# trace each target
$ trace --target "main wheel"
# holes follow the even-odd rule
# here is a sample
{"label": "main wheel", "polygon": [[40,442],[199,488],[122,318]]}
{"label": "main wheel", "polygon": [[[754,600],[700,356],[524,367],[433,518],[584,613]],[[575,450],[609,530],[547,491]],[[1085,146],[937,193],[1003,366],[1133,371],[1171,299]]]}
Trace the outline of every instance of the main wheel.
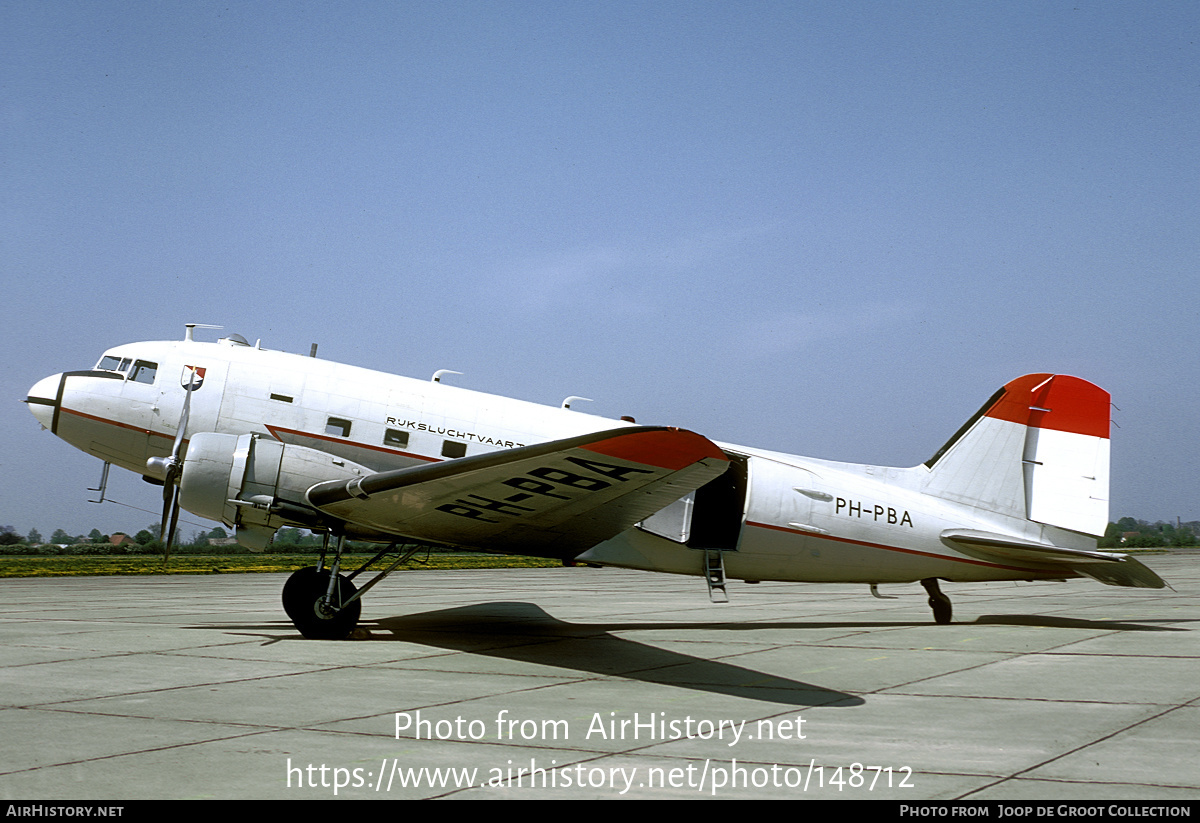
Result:
{"label": "main wheel", "polygon": [[330,570],[305,567],[292,574],[283,588],[282,599],[284,610],[303,636],[310,639],[343,639],[353,631],[361,613],[361,600],[356,600],[343,608],[336,608],[351,598],[358,589],[345,577],[338,575],[332,598],[332,603],[325,603],[325,597],[329,588]]}

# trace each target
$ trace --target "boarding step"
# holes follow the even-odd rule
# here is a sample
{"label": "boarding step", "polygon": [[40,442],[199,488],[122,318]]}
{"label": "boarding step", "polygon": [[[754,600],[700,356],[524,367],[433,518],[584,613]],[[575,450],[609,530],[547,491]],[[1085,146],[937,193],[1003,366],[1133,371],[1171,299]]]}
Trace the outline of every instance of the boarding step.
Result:
{"label": "boarding step", "polygon": [[705,572],[711,603],[729,603],[725,587],[725,575],[722,551],[708,548],[705,552]]}

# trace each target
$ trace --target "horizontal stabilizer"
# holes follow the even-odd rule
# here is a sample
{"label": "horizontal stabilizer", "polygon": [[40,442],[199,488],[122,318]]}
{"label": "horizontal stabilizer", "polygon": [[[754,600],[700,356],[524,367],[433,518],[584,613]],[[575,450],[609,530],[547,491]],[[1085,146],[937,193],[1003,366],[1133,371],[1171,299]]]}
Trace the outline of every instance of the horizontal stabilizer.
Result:
{"label": "horizontal stabilizer", "polygon": [[1132,557],[1121,555],[1120,563],[1101,566],[1081,567],[1076,569],[1079,573],[1084,574],[1106,585],[1140,588],[1164,588],[1166,584],[1156,573]]}
{"label": "horizontal stabilizer", "polygon": [[1165,584],[1158,575],[1135,559],[1123,554],[1067,548],[1034,542],[1010,536],[978,530],[962,529],[947,529],[940,534],[942,540],[960,552],[985,561],[1006,563],[1019,562],[1061,567],[1108,585],[1144,588],[1163,588]]}

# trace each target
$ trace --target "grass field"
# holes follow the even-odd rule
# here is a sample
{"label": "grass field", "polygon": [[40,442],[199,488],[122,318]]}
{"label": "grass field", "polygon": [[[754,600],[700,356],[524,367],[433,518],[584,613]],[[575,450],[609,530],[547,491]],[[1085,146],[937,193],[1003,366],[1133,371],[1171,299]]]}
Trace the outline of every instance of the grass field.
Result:
{"label": "grass field", "polygon": [[[165,567],[161,556],[114,556],[0,557],[0,578],[34,577],[187,574],[223,574],[277,572],[290,572],[303,567],[315,565],[317,557],[313,555],[265,554],[261,555],[180,555],[172,557]],[[545,559],[469,553],[447,553],[416,557],[403,564],[397,571],[434,569],[528,568],[561,566],[561,562]],[[356,570],[370,555],[343,555],[342,570]],[[382,568],[386,568],[388,561],[384,559]]]}

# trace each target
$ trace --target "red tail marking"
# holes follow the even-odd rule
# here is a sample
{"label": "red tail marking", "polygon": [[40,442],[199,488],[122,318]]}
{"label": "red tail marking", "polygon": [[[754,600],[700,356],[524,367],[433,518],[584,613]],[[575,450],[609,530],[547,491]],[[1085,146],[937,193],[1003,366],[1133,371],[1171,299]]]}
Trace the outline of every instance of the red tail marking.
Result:
{"label": "red tail marking", "polygon": [[1092,383],[1069,375],[1032,374],[1017,378],[1006,385],[1004,394],[985,414],[990,417],[1039,428],[1070,432],[1104,438],[1110,437],[1110,394]]}

